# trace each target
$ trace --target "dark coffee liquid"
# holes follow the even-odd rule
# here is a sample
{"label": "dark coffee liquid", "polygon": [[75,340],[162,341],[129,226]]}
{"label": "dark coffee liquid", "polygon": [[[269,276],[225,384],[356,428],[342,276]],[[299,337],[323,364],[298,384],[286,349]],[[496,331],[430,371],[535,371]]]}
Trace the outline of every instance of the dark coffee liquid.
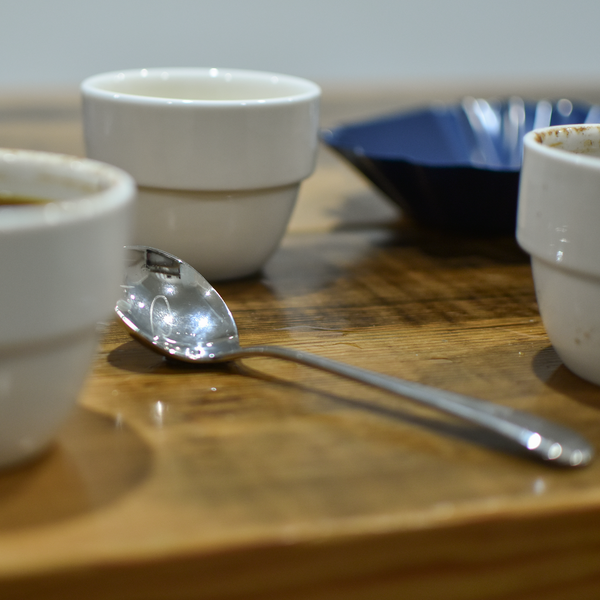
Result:
{"label": "dark coffee liquid", "polygon": [[16,195],[4,192],[0,192],[0,208],[5,207],[13,207],[25,205],[35,205],[46,204],[52,201],[48,199]]}

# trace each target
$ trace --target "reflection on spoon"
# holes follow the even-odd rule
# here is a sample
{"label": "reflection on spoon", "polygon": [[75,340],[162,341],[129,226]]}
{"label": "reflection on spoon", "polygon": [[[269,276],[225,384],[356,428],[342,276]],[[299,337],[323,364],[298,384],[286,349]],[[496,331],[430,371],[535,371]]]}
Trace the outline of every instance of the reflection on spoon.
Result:
{"label": "reflection on spoon", "polygon": [[128,247],[129,257],[123,289],[123,298],[118,301],[115,311],[134,337],[155,351],[171,358],[193,363],[206,363],[231,360],[253,356],[277,357],[320,369],[400,395],[483,427],[511,440],[530,452],[531,456],[562,465],[574,467],[588,464],[593,456],[593,448],[583,437],[571,430],[536,416],[478,399],[377,373],[304,352],[273,346],[240,347],[236,324],[227,306],[212,286],[190,266],[176,257],[157,249],[141,246]]}

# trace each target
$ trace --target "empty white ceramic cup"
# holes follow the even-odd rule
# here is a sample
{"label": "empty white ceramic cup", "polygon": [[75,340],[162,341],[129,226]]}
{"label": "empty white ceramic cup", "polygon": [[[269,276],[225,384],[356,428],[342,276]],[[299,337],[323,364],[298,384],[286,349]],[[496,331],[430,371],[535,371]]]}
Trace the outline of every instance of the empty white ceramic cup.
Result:
{"label": "empty white ceramic cup", "polygon": [[25,204],[13,207],[0,206],[0,348],[0,468],[26,460],[46,448],[74,405],[91,365],[96,347],[98,322],[112,317],[123,273],[123,245],[128,242],[135,183],[129,175],[119,169],[90,160],[40,152],[0,149],[0,193],[51,201],[38,204]]}
{"label": "empty white ceramic cup", "polygon": [[530,132],[524,137],[524,157],[520,183],[517,234],[518,243],[531,255],[536,294],[541,316],[551,342],[566,366],[584,379],[600,385],[600,125],[588,124],[551,127]]}
{"label": "empty white ceramic cup", "polygon": [[133,175],[139,187],[134,233],[135,243],[160,248],[188,262],[209,280],[232,279],[252,274],[261,268],[278,246],[291,216],[301,181],[313,172],[317,154],[320,87],[304,79],[280,74],[230,69],[166,68],[121,71],[97,75],[86,79],[81,85],[86,150],[89,157],[117,165]]}

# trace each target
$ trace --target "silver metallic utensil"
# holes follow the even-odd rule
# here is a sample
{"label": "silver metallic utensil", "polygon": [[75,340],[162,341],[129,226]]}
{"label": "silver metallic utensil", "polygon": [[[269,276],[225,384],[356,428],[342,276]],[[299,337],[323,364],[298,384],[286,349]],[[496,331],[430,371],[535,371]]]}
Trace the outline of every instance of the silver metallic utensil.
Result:
{"label": "silver metallic utensil", "polygon": [[227,306],[212,286],[193,268],[176,257],[157,249],[141,246],[126,247],[129,253],[122,298],[116,304],[116,313],[133,336],[153,350],[170,358],[192,363],[211,363],[255,356],[277,357],[320,369],[394,393],[483,427],[517,443],[537,458],[566,466],[577,467],[589,464],[594,452],[592,446],[576,432],[536,416],[478,399],[377,373],[304,352],[273,346],[240,347],[236,324]]}

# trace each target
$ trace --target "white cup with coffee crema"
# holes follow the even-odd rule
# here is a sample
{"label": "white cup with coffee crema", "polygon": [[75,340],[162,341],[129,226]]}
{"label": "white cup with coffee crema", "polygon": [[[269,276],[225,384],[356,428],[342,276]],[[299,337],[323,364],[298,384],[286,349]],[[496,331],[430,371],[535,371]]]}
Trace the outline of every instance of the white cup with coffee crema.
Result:
{"label": "white cup with coffee crema", "polygon": [[536,295],[541,316],[552,345],[567,367],[583,378],[600,386],[600,124],[558,126],[535,130],[524,137],[524,157],[520,183],[517,234],[518,242],[531,256]]}
{"label": "white cup with coffee crema", "polygon": [[86,159],[33,151],[0,149],[0,308],[0,467],[17,464],[37,455],[47,447],[73,408],[92,363],[97,343],[98,322],[112,317],[123,271],[123,245],[128,243],[135,184],[128,174],[114,167]]}

